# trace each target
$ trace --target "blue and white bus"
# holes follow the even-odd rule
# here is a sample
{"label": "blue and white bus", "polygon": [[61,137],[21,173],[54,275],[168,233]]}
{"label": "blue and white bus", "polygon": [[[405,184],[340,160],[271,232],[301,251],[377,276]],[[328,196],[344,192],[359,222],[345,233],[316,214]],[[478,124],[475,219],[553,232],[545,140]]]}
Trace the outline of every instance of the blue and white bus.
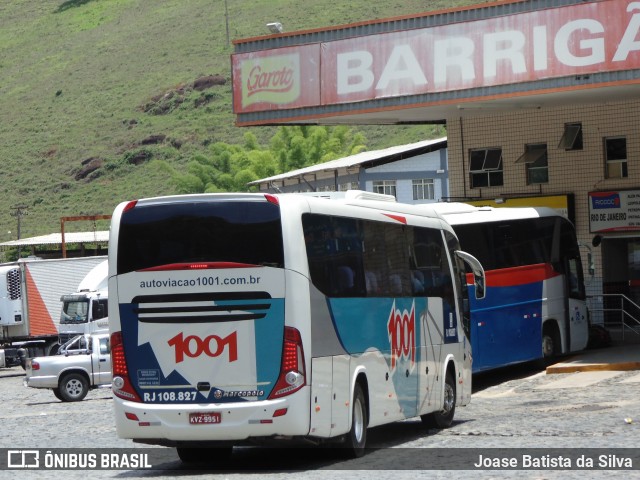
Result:
{"label": "blue and white bus", "polygon": [[588,343],[589,328],[583,272],[579,246],[573,224],[558,212],[549,208],[477,207],[462,203],[441,203],[433,206],[451,224],[461,243],[461,247],[476,257],[482,264],[486,272],[486,298],[480,303],[471,300],[471,337],[474,373],[523,362],[536,360],[549,361],[558,355],[584,349]]}
{"label": "blue and white bus", "polygon": [[352,456],[363,454],[367,428],[420,415],[427,424],[442,428],[450,426],[457,405],[467,405],[471,396],[471,360],[468,336],[468,304],[464,261],[474,269],[480,297],[485,275],[479,262],[460,250],[453,230],[438,215],[423,208],[387,201],[387,196],[351,191],[329,198],[300,194],[206,194],[145,199],[119,204],[112,218],[109,255],[109,298],[115,420],[119,436],[143,443],[174,446],[185,463],[211,458],[211,448],[226,452],[245,441],[271,439],[339,440]]}

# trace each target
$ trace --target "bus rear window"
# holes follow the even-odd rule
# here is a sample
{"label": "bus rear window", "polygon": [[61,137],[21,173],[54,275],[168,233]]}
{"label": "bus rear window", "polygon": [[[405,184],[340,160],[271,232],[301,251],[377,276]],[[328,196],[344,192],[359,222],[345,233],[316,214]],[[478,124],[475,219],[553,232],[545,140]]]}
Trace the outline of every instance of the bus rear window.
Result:
{"label": "bus rear window", "polygon": [[177,263],[212,262],[230,262],[283,268],[284,259],[279,206],[266,202],[212,201],[208,202],[185,202],[155,205],[138,205],[122,214],[118,243],[118,274]]}

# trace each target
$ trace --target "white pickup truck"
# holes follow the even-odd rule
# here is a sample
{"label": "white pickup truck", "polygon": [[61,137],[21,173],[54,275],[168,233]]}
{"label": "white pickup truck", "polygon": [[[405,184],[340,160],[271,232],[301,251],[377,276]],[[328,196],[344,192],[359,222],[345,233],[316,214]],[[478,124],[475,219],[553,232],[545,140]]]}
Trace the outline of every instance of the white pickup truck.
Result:
{"label": "white pickup truck", "polygon": [[97,334],[78,335],[61,346],[57,355],[27,359],[25,367],[26,376],[23,382],[25,386],[37,388],[50,388],[58,399],[69,402],[83,400],[91,388],[110,385],[112,376],[111,369],[111,359],[108,333],[95,333]]}

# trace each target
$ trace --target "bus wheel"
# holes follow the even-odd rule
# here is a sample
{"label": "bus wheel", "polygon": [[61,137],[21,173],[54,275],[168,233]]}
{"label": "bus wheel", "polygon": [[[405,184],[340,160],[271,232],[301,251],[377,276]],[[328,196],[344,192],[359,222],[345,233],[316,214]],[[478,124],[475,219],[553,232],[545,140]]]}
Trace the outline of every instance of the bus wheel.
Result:
{"label": "bus wheel", "polygon": [[541,366],[545,367],[551,364],[553,360],[559,353],[560,343],[559,335],[556,328],[553,326],[544,326],[542,338],[542,359]]}
{"label": "bus wheel", "polygon": [[362,388],[359,383],[356,383],[354,391],[352,406],[352,421],[351,428],[346,439],[346,453],[351,457],[355,458],[363,456],[365,451],[366,438],[367,434],[367,410],[365,398]]}
{"label": "bus wheel", "polygon": [[430,428],[436,428],[441,429],[450,427],[454,418],[456,401],[456,388],[453,374],[451,372],[447,372],[445,379],[444,394],[444,402],[441,410],[420,416],[424,425]]}
{"label": "bus wheel", "polygon": [[226,463],[231,457],[233,447],[229,446],[227,447],[216,447],[212,448],[202,447],[178,447],[176,448],[178,456],[183,463],[192,464],[199,464],[218,465]]}
{"label": "bus wheel", "polygon": [[542,337],[542,349],[543,357],[547,358],[555,356],[554,355],[554,344],[553,339],[550,335],[546,334]]}

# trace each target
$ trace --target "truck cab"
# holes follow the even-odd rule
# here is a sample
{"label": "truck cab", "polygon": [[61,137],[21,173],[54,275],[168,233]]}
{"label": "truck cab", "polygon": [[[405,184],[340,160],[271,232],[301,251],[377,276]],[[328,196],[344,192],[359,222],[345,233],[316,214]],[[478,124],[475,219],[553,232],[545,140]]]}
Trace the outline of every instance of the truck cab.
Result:
{"label": "truck cab", "polygon": [[106,261],[93,268],[79,284],[76,292],[61,296],[62,307],[59,328],[60,341],[63,342],[79,334],[87,334],[108,328],[108,295],[107,282],[108,266]]}
{"label": "truck cab", "polygon": [[87,333],[92,333],[99,330],[108,328],[108,299],[107,295],[101,295],[100,292],[86,292],[66,295],[61,296],[62,307],[59,332],[60,332],[60,338],[62,342],[78,334]]}

